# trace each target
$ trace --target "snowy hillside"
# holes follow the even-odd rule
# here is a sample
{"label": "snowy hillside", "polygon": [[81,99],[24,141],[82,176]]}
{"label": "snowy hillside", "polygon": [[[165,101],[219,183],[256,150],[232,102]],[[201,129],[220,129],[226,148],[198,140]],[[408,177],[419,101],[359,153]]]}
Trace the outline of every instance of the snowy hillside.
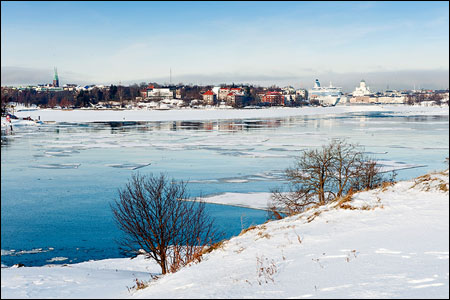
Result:
{"label": "snowy hillside", "polygon": [[47,297],[121,297],[144,298],[373,298],[449,298],[449,212],[448,171],[425,175],[410,181],[400,182],[392,186],[355,194],[350,202],[333,203],[324,207],[309,210],[303,214],[257,226],[222,244],[216,250],[204,255],[203,261],[152,282],[144,289],[128,291],[125,286],[131,287],[135,278],[146,281],[150,279],[149,273],[159,270],[150,262],[144,263],[138,260],[118,259],[59,267],[21,268],[2,268],[2,298]]}

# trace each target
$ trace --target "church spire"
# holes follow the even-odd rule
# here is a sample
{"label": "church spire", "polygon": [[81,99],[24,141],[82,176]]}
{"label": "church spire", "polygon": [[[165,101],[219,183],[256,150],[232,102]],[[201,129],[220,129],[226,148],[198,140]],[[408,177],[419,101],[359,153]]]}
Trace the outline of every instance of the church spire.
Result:
{"label": "church spire", "polygon": [[59,87],[59,80],[57,72],[57,69],[58,68],[54,67],[54,75],[53,86],[55,87]]}

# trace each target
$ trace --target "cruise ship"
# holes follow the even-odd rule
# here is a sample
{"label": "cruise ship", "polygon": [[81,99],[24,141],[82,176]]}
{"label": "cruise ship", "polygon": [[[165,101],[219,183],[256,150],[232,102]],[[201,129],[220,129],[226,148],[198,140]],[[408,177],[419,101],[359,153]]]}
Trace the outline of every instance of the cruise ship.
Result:
{"label": "cruise ship", "polygon": [[325,106],[335,106],[340,100],[342,95],[341,88],[339,87],[335,87],[330,83],[330,87],[321,87],[318,79],[316,79],[314,85],[314,87],[308,91],[308,95],[309,101],[314,100],[318,100],[320,105]]}

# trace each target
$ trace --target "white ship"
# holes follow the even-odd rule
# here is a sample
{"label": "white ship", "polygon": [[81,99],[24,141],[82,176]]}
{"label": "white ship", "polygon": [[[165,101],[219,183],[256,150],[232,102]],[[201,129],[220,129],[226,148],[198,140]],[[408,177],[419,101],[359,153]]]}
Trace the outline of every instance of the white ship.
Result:
{"label": "white ship", "polygon": [[325,106],[335,106],[340,100],[342,95],[341,88],[339,87],[335,87],[330,83],[330,87],[321,87],[318,79],[316,79],[314,85],[314,87],[308,91],[308,97],[309,101],[314,100],[318,100],[320,105]]}

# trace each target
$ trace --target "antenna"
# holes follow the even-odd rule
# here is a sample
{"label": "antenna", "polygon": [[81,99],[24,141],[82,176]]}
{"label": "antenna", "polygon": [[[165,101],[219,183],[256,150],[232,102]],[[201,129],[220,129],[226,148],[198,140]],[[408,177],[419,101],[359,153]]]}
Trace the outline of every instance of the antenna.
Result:
{"label": "antenna", "polygon": [[172,83],[172,71],[170,67],[170,86]]}

